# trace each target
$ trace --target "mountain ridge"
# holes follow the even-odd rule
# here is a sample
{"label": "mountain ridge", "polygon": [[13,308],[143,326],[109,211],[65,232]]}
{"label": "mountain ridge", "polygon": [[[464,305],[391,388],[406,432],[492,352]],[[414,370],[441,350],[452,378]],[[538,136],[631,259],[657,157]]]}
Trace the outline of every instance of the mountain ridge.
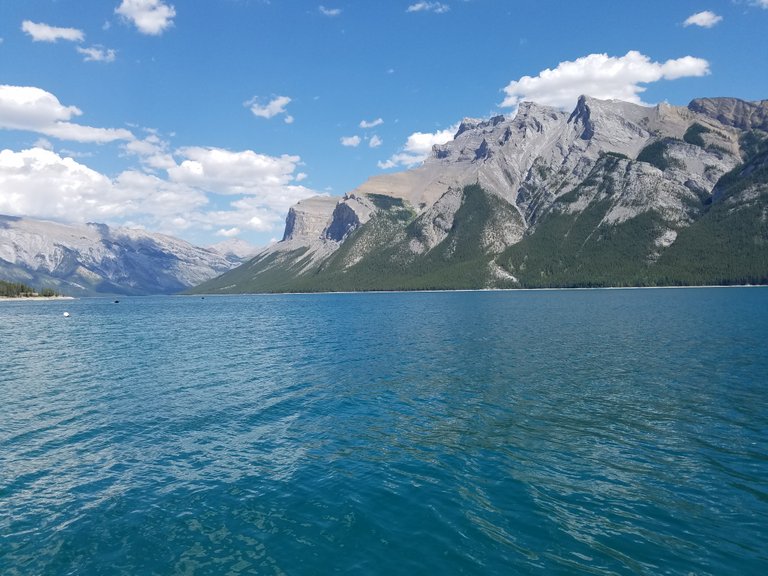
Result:
{"label": "mountain ridge", "polygon": [[[748,102],[731,98],[694,99],[687,108],[661,104],[652,107],[582,96],[571,112],[528,102],[521,103],[516,116],[462,120],[452,141],[435,147],[423,165],[403,172],[375,176],[341,198],[317,197],[300,202],[290,209],[283,240],[265,249],[243,266],[198,287],[194,292],[311,291],[443,288],[494,288],[768,282],[768,267],[763,264],[768,237],[765,221],[767,187],[764,166],[767,137],[768,101]],[[715,237],[734,242],[741,225],[752,231],[728,256],[711,247],[708,255],[694,249]],[[741,264],[728,267],[712,260],[711,253]],[[702,263],[698,268],[685,259],[695,253]],[[727,232],[724,221],[737,228]]]}
{"label": "mountain ridge", "polygon": [[0,278],[52,289],[70,295],[122,294],[127,295],[165,294],[180,292],[234,268],[242,262],[238,257],[199,247],[167,235],[129,228],[111,227],[100,223],[71,224],[20,217],[0,215]]}

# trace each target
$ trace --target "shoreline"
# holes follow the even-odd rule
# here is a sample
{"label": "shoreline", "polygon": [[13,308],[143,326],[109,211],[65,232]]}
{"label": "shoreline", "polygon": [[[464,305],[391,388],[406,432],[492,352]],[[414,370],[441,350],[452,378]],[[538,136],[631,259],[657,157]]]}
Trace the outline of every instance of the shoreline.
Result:
{"label": "shoreline", "polygon": [[742,285],[704,285],[682,286],[635,286],[613,287],[575,287],[553,288],[496,288],[474,289],[426,289],[404,290],[366,290],[354,291],[278,292],[213,293],[183,294],[175,294],[171,296],[192,297],[257,296],[308,295],[359,294],[396,294],[419,293],[490,292],[521,292],[519,293],[546,291],[580,291],[603,290],[654,290],[677,289],[701,289],[756,288],[768,288],[767,284],[746,284]]}
{"label": "shoreline", "polygon": [[20,297],[4,297],[0,296],[0,302],[5,301],[41,301],[64,300],[74,300],[76,297],[68,296],[54,296],[46,297],[42,296]]}

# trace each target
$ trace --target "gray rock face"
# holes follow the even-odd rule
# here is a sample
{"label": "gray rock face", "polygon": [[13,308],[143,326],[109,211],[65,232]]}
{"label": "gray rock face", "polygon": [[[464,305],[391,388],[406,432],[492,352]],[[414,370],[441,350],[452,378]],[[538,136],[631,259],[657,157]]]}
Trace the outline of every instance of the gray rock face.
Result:
{"label": "gray rock face", "polygon": [[768,131],[768,100],[750,102],[732,98],[702,98],[691,101],[688,108],[697,113],[705,115],[716,120],[724,125],[733,127],[743,130],[752,130],[756,129]]}
{"label": "gray rock face", "polygon": [[461,206],[462,198],[462,190],[457,188],[451,188],[420,216],[415,224],[419,232],[410,242],[409,247],[412,252],[419,254],[427,252],[443,241],[451,231],[455,215]]}
{"label": "gray rock face", "polygon": [[[335,264],[345,270],[375,255],[377,250],[387,250],[388,257],[407,262],[425,261],[440,246],[439,254],[452,258],[453,248],[471,237],[476,249],[455,253],[498,255],[532,234],[553,213],[576,215],[599,203],[600,227],[620,226],[642,215],[654,222],[655,245],[659,251],[673,244],[679,232],[699,217],[718,180],[741,162],[740,138],[746,130],[765,125],[766,102],[748,103],[726,99],[701,99],[684,108],[661,104],[653,108],[625,102],[582,97],[570,113],[529,102],[521,103],[515,117],[498,116],[488,119],[463,119],[452,142],[433,147],[432,154],[421,166],[404,172],[374,176],[345,197],[304,200],[290,210],[284,241],[264,250],[260,261],[275,265],[269,254],[300,250],[302,274],[324,262],[356,231],[384,210],[376,207],[375,198],[383,196],[400,201],[414,215],[398,229],[390,213],[379,225],[366,229]],[[476,185],[490,194],[491,215],[486,213],[467,230],[464,189]],[[463,236],[458,232],[455,220],[460,212],[464,213]],[[495,278],[506,278],[492,261],[489,267]],[[428,261],[435,267],[441,255]]]}
{"label": "gray rock face", "polygon": [[293,241],[297,240],[312,241],[321,237],[331,217],[339,199],[327,196],[317,196],[301,201],[290,208],[286,220],[286,225],[282,241]]}
{"label": "gray rock face", "polygon": [[0,216],[0,274],[5,278],[57,289],[65,293],[76,295],[106,293],[142,295],[179,292],[223,273],[239,265],[241,261],[230,259],[216,251],[197,247],[181,240],[160,234],[125,228],[112,228],[103,224],[70,225],[38,220]]}
{"label": "gray rock face", "polygon": [[360,226],[368,221],[375,209],[371,201],[366,198],[351,194],[353,195],[346,195],[336,206],[332,214],[331,219],[324,232],[325,238],[338,242],[343,242],[350,233]]}
{"label": "gray rock face", "polygon": [[[571,113],[532,103],[522,103],[515,118],[495,117],[487,121],[464,119],[453,141],[434,148],[433,155],[417,168],[406,172],[373,177],[356,190],[356,194],[377,193],[403,198],[419,211],[430,209],[446,191],[476,183],[518,207],[526,222],[532,223],[537,216],[545,212],[557,196],[568,193],[584,179],[601,156],[607,153],[620,154],[634,160],[648,144],[663,138],[680,139],[694,122],[717,130],[720,146],[737,154],[738,144],[735,131],[710,118],[687,109],[664,104],[654,107],[582,97]],[[710,167],[709,178],[717,177],[732,167],[736,159],[712,155],[699,159]],[[678,150],[677,155],[702,157],[701,153]],[[699,180],[700,171],[691,165]]]}

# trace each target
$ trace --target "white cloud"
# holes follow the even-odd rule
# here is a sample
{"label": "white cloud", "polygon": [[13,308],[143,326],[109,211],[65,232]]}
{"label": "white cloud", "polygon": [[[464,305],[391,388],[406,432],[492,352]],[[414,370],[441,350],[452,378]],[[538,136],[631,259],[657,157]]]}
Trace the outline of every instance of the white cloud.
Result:
{"label": "white cloud", "polygon": [[757,6],[762,7],[760,8],[768,9],[768,0],[755,0],[754,4]]}
{"label": "white cloud", "polygon": [[37,130],[57,122],[66,121],[83,113],[76,106],[63,106],[54,95],[39,88],[5,85],[0,85],[0,125],[5,128]]}
{"label": "white cloud", "polygon": [[393,155],[386,161],[378,163],[379,168],[386,169],[398,167],[411,167],[420,164],[430,156],[434,145],[442,145],[452,140],[460,125],[456,124],[448,128],[431,133],[416,132],[410,135],[407,140],[401,151]]}
{"label": "white cloud", "polygon": [[57,122],[44,130],[40,130],[41,133],[63,140],[68,140],[86,143],[105,143],[123,140],[131,140],[134,138],[131,132],[125,129],[105,128],[92,127],[83,125],[65,122]]}
{"label": "white cloud", "polygon": [[64,40],[76,42],[82,42],[84,39],[84,34],[80,29],[56,27],[41,23],[36,23],[26,20],[22,22],[21,29],[26,33],[32,37],[33,41],[51,42],[55,42],[59,40]]}
{"label": "white cloud", "polygon": [[78,222],[95,221],[114,222],[128,217],[166,226],[175,218],[204,206],[208,200],[201,192],[136,171],[124,171],[114,180],[73,159],[42,148],[33,148],[16,152],[7,149],[0,152],[0,187],[4,192],[0,197],[0,213],[41,218],[54,218]]}
{"label": "white cloud", "polygon": [[128,170],[119,174],[113,183],[108,199],[113,201],[120,217],[140,219],[151,224],[156,223],[167,230],[175,229],[184,229],[187,225],[178,225],[181,220],[188,221],[191,214],[207,205],[209,201],[207,196],[203,191],[150,174],[135,170]]}
{"label": "white cloud", "polygon": [[175,8],[171,5],[167,5],[161,0],[122,0],[121,4],[115,10],[116,13],[135,25],[139,32],[148,35],[160,35],[168,28],[173,25],[173,19],[176,15]]}
{"label": "white cloud", "polygon": [[240,228],[236,227],[225,229],[221,229],[216,232],[216,235],[219,236],[230,238],[238,236],[241,232]]}
{"label": "white cloud", "polygon": [[[283,155],[275,157],[257,153],[251,150],[233,151],[217,148],[190,147],[181,149],[174,153],[183,158],[181,162],[167,170],[167,181],[151,175],[143,175],[148,187],[152,186],[165,192],[164,205],[183,201],[174,199],[173,193],[187,193],[192,198],[203,198],[206,202],[212,195],[233,197],[227,210],[202,210],[204,202],[199,202],[185,210],[176,210],[175,215],[184,226],[173,221],[169,215],[164,217],[168,227],[186,228],[194,226],[209,230],[235,227],[263,232],[278,231],[282,227],[287,209],[300,200],[318,193],[295,183],[302,179],[301,173],[294,175],[296,168],[302,163],[298,156]],[[131,175],[138,179],[139,172]]]}
{"label": "white cloud", "polygon": [[[287,209],[300,200],[318,193],[295,183],[291,173],[299,161],[298,157],[288,156],[274,158],[257,154],[251,151],[235,152],[202,148],[184,149],[178,153],[188,158],[181,165],[168,171],[168,179],[136,170],[127,170],[112,179],[73,159],[42,148],[19,151],[2,150],[0,156],[0,213],[42,218],[54,218],[76,222],[98,221],[113,224],[129,224],[172,234],[194,227],[210,231],[235,228],[280,233]],[[211,197],[218,194],[237,194],[225,209],[211,210]]]}
{"label": "white cloud", "polygon": [[369,143],[369,147],[371,148],[375,148],[380,146],[383,144],[383,140],[377,135],[374,135],[370,138]]}
{"label": "white cloud", "polygon": [[166,170],[178,166],[169,150],[169,143],[162,140],[156,133],[150,133],[147,137],[142,140],[136,139],[130,141],[122,147],[129,154],[138,156],[144,167],[150,171],[159,170]]}
{"label": "white cloud", "polygon": [[406,12],[414,12],[429,11],[434,12],[439,14],[448,12],[450,10],[450,6],[446,4],[439,2],[434,2],[422,1],[411,5],[407,8]]}
{"label": "white cloud", "polygon": [[169,178],[173,181],[182,183],[220,194],[247,194],[258,195],[267,191],[271,193],[274,189],[288,186],[294,179],[294,171],[301,161],[298,156],[284,155],[277,157],[260,154],[251,150],[233,151],[218,148],[189,147],[180,149],[177,153],[185,158],[180,164],[168,170]]}
{"label": "white cloud", "polygon": [[321,4],[318,8],[320,13],[326,16],[333,17],[340,15],[343,11],[339,8],[328,8],[322,5]]}
{"label": "white cloud", "polygon": [[99,212],[97,205],[105,192],[109,191],[111,184],[109,179],[70,158],[63,158],[51,151],[41,148],[33,148],[19,152],[6,149],[0,152],[0,188],[3,192],[0,196],[0,213],[36,217],[47,217],[70,218],[79,216],[84,217],[86,213]]}
{"label": "white cloud", "polygon": [[65,140],[84,142],[104,143],[119,140],[133,140],[132,132],[124,129],[98,128],[67,122],[73,117],[83,114],[76,106],[63,106],[52,93],[35,87],[0,85],[0,128],[31,131]]}
{"label": "white cloud", "polygon": [[93,47],[86,48],[76,47],[76,49],[80,54],[84,55],[84,61],[88,61],[109,63],[114,61],[116,56],[116,51],[113,49],[106,49],[100,46],[91,46]]}
{"label": "white cloud", "polygon": [[684,77],[709,75],[709,64],[706,60],[689,56],[664,62],[654,62],[648,57],[636,51],[631,51],[621,57],[610,57],[606,54],[591,54],[573,61],[562,62],[554,69],[546,69],[534,77],[526,76],[511,82],[504,89],[506,96],[501,107],[514,107],[524,100],[531,100],[541,104],[565,108],[573,106],[581,94],[601,99],[617,99],[641,104],[640,94],[647,89],[640,85],[665,79],[672,80]]}
{"label": "white cloud", "polygon": [[[684,21],[683,25],[686,27],[693,25],[706,28],[711,28],[721,21],[722,21],[722,17],[708,10],[693,14]],[[768,2],[768,0],[764,1]]]}
{"label": "white cloud", "polygon": [[294,121],[293,117],[287,114],[286,106],[291,102],[291,98],[286,96],[276,96],[265,105],[259,104],[259,98],[255,97],[244,103],[244,105],[249,107],[251,111],[255,116],[269,119],[281,114],[286,114],[285,122],[290,124]]}
{"label": "white cloud", "polygon": [[34,148],[41,148],[47,150],[53,150],[53,144],[47,139],[42,137],[37,139],[33,145]]}
{"label": "white cloud", "polygon": [[359,125],[360,128],[366,129],[376,127],[383,124],[384,122],[382,118],[377,118],[376,120],[370,121],[362,120]]}
{"label": "white cloud", "polygon": [[349,147],[357,147],[361,142],[361,138],[357,134],[352,136],[344,136],[340,138],[340,143],[341,141],[342,146]]}

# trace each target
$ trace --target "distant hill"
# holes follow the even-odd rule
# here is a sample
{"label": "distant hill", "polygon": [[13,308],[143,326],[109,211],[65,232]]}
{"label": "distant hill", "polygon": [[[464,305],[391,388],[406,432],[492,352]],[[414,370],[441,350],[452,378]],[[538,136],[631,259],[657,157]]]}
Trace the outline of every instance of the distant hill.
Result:
{"label": "distant hill", "polygon": [[18,217],[0,216],[0,279],[49,288],[67,295],[123,294],[128,295],[163,294],[177,293],[230,270],[240,264],[241,260],[234,256],[226,256],[214,250],[201,248],[169,236],[132,229],[111,227],[101,224],[72,225]]}
{"label": "distant hill", "polygon": [[375,177],[342,198],[318,197],[300,202],[289,210],[283,240],[263,250],[247,263],[195,288],[194,292],[227,293],[293,291],[676,285],[768,283],[768,101],[748,102],[730,98],[695,99],[688,108],[662,104],[654,107],[582,97],[571,112],[524,102],[514,118],[465,119],[451,142],[433,148],[432,156],[417,169]]}

